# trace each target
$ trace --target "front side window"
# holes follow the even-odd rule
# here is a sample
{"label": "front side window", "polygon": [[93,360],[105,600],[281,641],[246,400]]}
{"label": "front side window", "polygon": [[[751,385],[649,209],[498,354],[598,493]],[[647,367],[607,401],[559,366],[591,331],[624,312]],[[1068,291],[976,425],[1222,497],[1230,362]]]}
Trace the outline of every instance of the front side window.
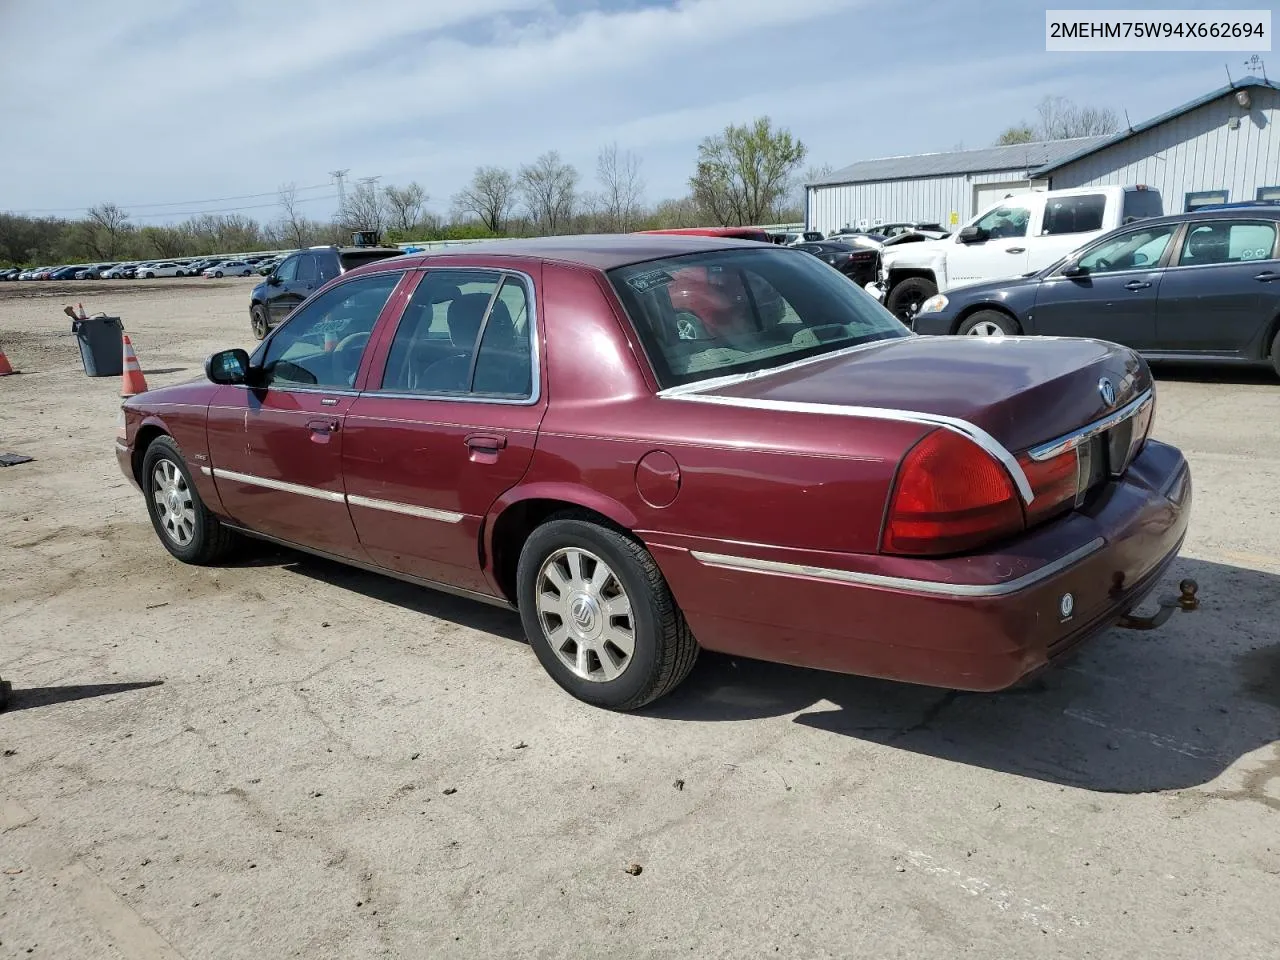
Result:
{"label": "front side window", "polygon": [[609,271],[609,277],[631,319],[661,387],[665,388],[716,377],[768,369],[794,361],[873,341],[910,336],[906,328],[848,278],[813,257],[794,251],[771,248],[758,250],[721,250],[639,263]]}
{"label": "front side window", "polygon": [[1214,221],[1190,224],[1179,259],[1179,265],[1222,264],[1272,259],[1276,235],[1276,225],[1268,221]]}
{"label": "front side window", "polygon": [[298,257],[291,257],[283,261],[275,270],[275,275],[281,282],[290,282],[294,280],[298,265]]}
{"label": "front side window", "polygon": [[301,282],[314,282],[317,277],[317,273],[315,257],[309,254],[305,254],[296,258],[296,281]]}
{"label": "front side window", "polygon": [[1102,230],[1106,199],[1104,195],[1080,195],[1053,198],[1048,201],[1045,209],[1041,235],[1051,236]]}
{"label": "front side window", "polygon": [[1132,231],[1106,240],[1095,246],[1080,258],[1078,265],[1090,274],[1098,274],[1153,267],[1159,263],[1177,227],[1177,223],[1160,225]]}
{"label": "front side window", "polygon": [[444,395],[471,395],[499,399],[528,399],[532,394],[532,329],[528,291],[521,277],[492,270],[431,270],[423,277],[404,312],[392,343],[381,387],[386,391]]}
{"label": "front side window", "polygon": [[975,225],[985,239],[996,239],[1020,237],[1026,236],[1030,217],[1030,209],[1016,205],[1001,205],[992,210],[978,220]]}
{"label": "front side window", "polygon": [[327,290],[297,310],[266,344],[262,362],[265,385],[278,388],[309,387],[348,389],[353,386],[363,353],[380,312],[403,274],[398,271],[360,277]]}

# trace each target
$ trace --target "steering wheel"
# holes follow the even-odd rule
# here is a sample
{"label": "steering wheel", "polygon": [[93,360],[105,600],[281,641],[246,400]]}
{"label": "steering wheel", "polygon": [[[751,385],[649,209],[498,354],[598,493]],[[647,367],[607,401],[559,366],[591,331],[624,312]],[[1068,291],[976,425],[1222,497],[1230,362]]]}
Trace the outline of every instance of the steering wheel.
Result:
{"label": "steering wheel", "polygon": [[1104,258],[1098,258],[1095,262],[1094,270],[1099,271],[1105,271],[1110,269],[1112,265],[1112,262]]}
{"label": "steering wheel", "polygon": [[[349,366],[352,368],[346,378],[347,387],[353,386],[355,378],[359,368],[359,353],[370,339],[370,333],[362,331],[348,335],[339,341],[333,350],[333,364],[343,369]],[[355,364],[350,364],[346,355],[350,352],[355,352]]]}

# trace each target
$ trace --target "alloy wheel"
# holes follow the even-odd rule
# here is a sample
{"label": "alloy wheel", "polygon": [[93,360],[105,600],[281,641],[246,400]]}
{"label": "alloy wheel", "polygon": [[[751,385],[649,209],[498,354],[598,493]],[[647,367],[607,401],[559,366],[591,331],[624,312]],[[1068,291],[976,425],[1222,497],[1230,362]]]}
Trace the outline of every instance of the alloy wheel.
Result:
{"label": "alloy wheel", "polygon": [[605,682],[617,679],[630,665],[635,649],[635,625],[630,600],[617,574],[597,555],[579,547],[567,547],[555,551],[543,562],[536,579],[536,608],[540,626],[557,658],[577,677],[591,682]]}
{"label": "alloy wheel", "polygon": [[979,321],[966,333],[970,336],[1001,337],[1005,335],[1005,331],[997,324],[991,321]]}
{"label": "alloy wheel", "polygon": [[156,462],[152,476],[153,485],[152,494],[160,527],[168,539],[177,546],[184,547],[190,543],[194,535],[196,521],[193,496],[184,477],[172,460],[162,458]]}

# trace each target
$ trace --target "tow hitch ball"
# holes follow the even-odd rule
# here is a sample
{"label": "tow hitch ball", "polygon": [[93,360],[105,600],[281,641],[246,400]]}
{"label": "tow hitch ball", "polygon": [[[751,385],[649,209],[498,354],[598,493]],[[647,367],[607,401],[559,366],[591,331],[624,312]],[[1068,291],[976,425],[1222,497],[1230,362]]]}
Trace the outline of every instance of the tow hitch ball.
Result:
{"label": "tow hitch ball", "polygon": [[1151,616],[1140,616],[1128,614],[1121,618],[1117,625],[1123,628],[1139,630],[1152,630],[1162,626],[1178,609],[1188,613],[1197,610],[1199,606],[1197,581],[1187,578],[1179,583],[1179,596],[1159,601],[1159,609]]}

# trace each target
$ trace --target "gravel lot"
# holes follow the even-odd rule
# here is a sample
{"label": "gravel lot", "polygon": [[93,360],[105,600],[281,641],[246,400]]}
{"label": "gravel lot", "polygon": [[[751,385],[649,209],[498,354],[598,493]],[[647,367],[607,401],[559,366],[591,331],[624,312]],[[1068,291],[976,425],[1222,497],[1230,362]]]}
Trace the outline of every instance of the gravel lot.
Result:
{"label": "gravel lot", "polygon": [[23,375],[0,379],[0,449],[38,458],[0,471],[0,673],[17,687],[13,711],[0,717],[0,957],[114,958],[615,957],[1277,957],[1280,947],[1280,700],[1280,385],[1268,373],[1161,370],[1156,434],[1186,450],[1198,483],[1191,537],[1164,590],[1187,574],[1200,580],[1204,609],[1149,634],[1113,630],[1030,693],[969,696],[705,655],[681,691],[639,715],[617,716],[580,705],[553,686],[522,641],[516,616],[286,552],[261,551],[232,568],[196,569],[173,562],[154,538],[140,497],[118,472],[113,453],[119,379],[86,379],[61,306],[70,301],[123,317],[152,387],[200,375],[202,357],[218,347],[249,344],[246,280],[0,285],[0,346]]}

